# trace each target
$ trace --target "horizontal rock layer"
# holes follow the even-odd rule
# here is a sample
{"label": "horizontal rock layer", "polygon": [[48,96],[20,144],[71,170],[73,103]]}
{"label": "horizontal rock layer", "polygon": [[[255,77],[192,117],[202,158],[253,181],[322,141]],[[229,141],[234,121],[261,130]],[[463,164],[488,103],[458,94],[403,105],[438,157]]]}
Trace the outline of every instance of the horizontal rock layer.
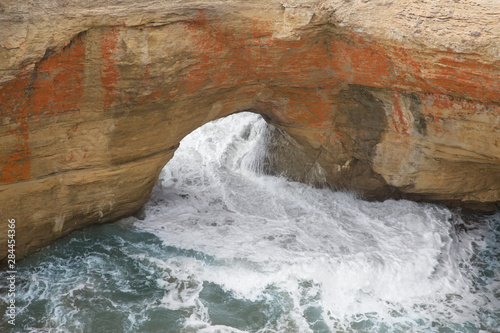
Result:
{"label": "horizontal rock layer", "polygon": [[[136,212],[146,201],[160,171],[173,154],[181,138],[206,122],[240,111],[255,111],[286,133],[299,151],[292,162],[279,147],[274,147],[279,166],[288,176],[310,181],[311,165],[319,165],[325,181],[334,188],[352,190],[369,199],[404,198],[452,204],[482,209],[498,209],[500,198],[500,8],[494,1],[447,2],[443,1],[260,1],[97,1],[46,1],[38,7],[9,0],[0,5],[0,205],[2,222],[14,217],[17,222],[16,252],[19,259],[73,230],[95,223],[109,222]],[[6,259],[7,223],[0,224],[1,258]]]}

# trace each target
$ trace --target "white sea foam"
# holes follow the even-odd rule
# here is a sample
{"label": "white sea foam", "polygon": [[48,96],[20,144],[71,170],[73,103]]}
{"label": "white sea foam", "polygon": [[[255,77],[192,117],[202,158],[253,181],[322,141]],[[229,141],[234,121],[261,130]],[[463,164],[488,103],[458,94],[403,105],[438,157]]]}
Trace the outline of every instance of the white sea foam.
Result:
{"label": "white sea foam", "polygon": [[467,262],[472,253],[472,243],[479,244],[480,240],[473,233],[457,236],[454,225],[461,221],[446,208],[403,201],[388,201],[381,203],[371,203],[356,199],[354,195],[313,188],[281,178],[259,174],[256,160],[264,155],[263,137],[267,126],[261,118],[252,114],[241,114],[236,117],[223,119],[202,127],[183,140],[174,157],[164,169],[147,209],[147,218],[136,225],[160,236],[168,245],[201,251],[217,258],[216,264],[205,265],[195,273],[199,280],[212,282],[242,298],[255,300],[267,296],[269,288],[287,294],[289,310],[273,329],[287,333],[292,321],[300,333],[310,330],[310,325],[304,320],[303,311],[311,306],[320,306],[323,320],[331,327],[344,328],[352,321],[373,317],[385,323],[406,325],[420,317],[423,321],[444,320],[458,323],[474,319],[476,308],[472,304],[484,303],[472,291],[470,277],[475,273],[459,270],[459,265]]}

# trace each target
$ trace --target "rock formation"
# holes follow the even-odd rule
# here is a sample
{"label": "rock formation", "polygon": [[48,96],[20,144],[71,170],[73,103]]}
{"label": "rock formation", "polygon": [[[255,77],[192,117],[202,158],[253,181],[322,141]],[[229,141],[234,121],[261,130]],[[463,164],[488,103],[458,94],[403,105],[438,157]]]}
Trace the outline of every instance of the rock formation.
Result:
{"label": "rock formation", "polygon": [[45,0],[40,3],[5,0],[0,4],[0,244],[0,258],[6,259],[7,218],[16,218],[16,251],[18,260],[71,231],[95,223],[109,222],[134,213],[145,203],[162,167],[169,161],[181,139],[202,124],[238,111],[255,111],[289,135],[301,148],[306,159],[320,164],[331,187],[353,190],[370,199],[403,198],[462,205],[482,209],[498,209],[500,200],[500,4],[492,0],[451,1],[437,0],[401,1],[379,0],[227,0],[223,1],[161,0]]}

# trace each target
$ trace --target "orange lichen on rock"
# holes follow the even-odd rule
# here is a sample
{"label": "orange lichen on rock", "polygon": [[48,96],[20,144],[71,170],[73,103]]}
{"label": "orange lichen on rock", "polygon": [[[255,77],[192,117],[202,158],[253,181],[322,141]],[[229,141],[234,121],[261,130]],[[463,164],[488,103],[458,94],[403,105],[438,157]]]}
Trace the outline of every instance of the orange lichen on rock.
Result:
{"label": "orange lichen on rock", "polygon": [[47,57],[36,65],[34,73],[30,75],[24,75],[0,86],[0,102],[2,119],[15,123],[16,127],[5,132],[2,136],[13,136],[15,141],[8,156],[0,163],[2,172],[0,178],[0,182],[6,184],[30,178],[31,154],[29,142],[29,121],[38,121],[43,117],[53,116],[62,112],[75,111],[83,91],[82,85],[85,53],[85,42],[83,37],[79,36],[69,45],[65,47],[59,52]]}
{"label": "orange lichen on rock", "polygon": [[57,53],[48,57],[37,65],[35,74],[36,76],[33,86],[32,94],[29,101],[29,108],[30,116],[36,120],[42,117],[57,115],[62,112],[77,111],[77,107],[83,92],[83,78],[85,55],[85,36],[79,36],[70,44]]}
{"label": "orange lichen on rock", "polygon": [[401,98],[400,94],[394,91],[392,94],[393,102],[393,107],[392,120],[394,127],[397,132],[402,134],[405,135],[409,135],[409,129],[408,131],[409,126],[408,122],[403,113],[401,106]]}
{"label": "orange lichen on rock", "polygon": [[28,91],[31,79],[29,75],[24,75],[0,86],[0,113],[3,124],[2,129],[5,128],[5,131],[0,132],[0,139],[11,146],[4,145],[0,148],[2,152],[3,157],[0,161],[0,183],[6,184],[30,178],[30,149],[28,140],[29,138],[29,122],[27,105]]}
{"label": "orange lichen on rock", "polygon": [[109,107],[115,100],[117,92],[116,86],[119,79],[119,72],[116,65],[117,61],[115,57],[119,35],[119,30],[115,27],[113,28],[104,30],[101,39],[101,56],[102,60],[101,77],[101,84],[105,91],[104,100],[104,106]]}

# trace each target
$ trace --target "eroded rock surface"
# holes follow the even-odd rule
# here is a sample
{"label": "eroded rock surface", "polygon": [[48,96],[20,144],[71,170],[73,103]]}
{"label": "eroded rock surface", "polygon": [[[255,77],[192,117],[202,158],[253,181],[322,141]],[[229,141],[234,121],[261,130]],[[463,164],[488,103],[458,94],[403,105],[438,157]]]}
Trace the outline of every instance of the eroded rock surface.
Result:
{"label": "eroded rock surface", "polygon": [[[323,170],[325,179],[332,187],[353,190],[370,199],[403,198],[463,205],[483,209],[498,209],[500,192],[500,5],[495,1],[384,1],[380,0],[240,1],[106,1],[46,0],[39,4],[9,0],[0,3],[0,208],[2,221],[17,219],[16,250],[19,259],[71,231],[95,223],[109,222],[134,213],[145,203],[162,167],[168,162],[180,140],[196,128],[219,117],[245,110],[256,112],[288,134],[301,149],[306,168],[317,162]],[[6,258],[7,223],[0,223],[1,258]],[[307,171],[300,175],[300,167],[292,165],[289,171],[307,180]]]}

